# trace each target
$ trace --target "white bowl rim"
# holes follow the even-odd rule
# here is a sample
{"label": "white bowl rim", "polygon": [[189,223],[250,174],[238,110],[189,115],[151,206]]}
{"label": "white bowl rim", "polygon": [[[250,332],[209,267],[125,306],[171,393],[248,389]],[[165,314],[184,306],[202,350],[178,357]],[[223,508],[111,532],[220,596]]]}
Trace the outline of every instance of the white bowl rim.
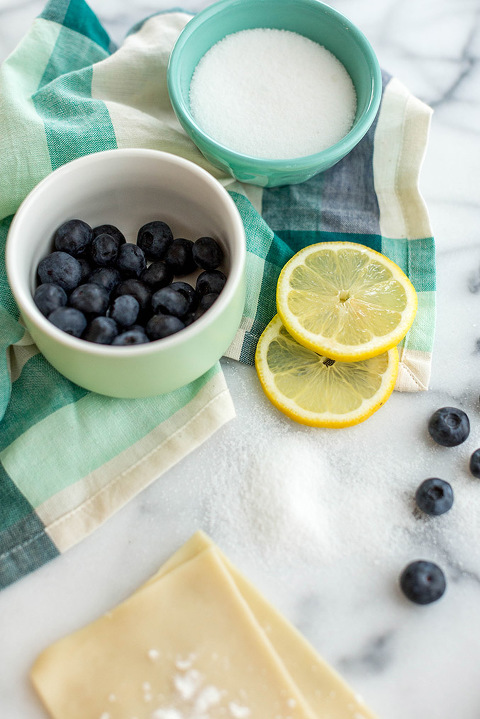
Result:
{"label": "white bowl rim", "polygon": [[[182,157],[163,151],[144,148],[119,148],[97,152],[77,158],[61,166],[48,175],[33,188],[20,205],[11,224],[7,237],[5,259],[8,280],[14,297],[22,313],[26,315],[31,322],[52,339],[66,347],[94,356],[131,357],[153,354],[163,348],[167,350],[183,343],[201,333],[208,325],[212,325],[235,294],[238,285],[242,280],[246,259],[246,243],[244,226],[235,203],[224,187],[209,172],[193,162]],[[235,228],[237,237],[242,238],[237,247],[238,261],[230,268],[226,283],[218,298],[209,310],[197,320],[173,335],[146,343],[127,346],[113,346],[91,342],[72,336],[53,325],[37,308],[30,292],[23,292],[17,283],[17,264],[14,243],[14,239],[31,207],[43,193],[50,191],[50,186],[65,175],[83,167],[119,156],[126,158],[148,158],[181,166],[191,172],[202,182],[206,183],[224,204]]]}

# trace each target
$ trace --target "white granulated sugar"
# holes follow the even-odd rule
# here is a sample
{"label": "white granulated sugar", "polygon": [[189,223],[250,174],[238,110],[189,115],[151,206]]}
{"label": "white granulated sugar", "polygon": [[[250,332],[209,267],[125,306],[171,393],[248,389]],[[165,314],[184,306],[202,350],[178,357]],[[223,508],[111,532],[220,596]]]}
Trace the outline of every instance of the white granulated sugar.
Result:
{"label": "white granulated sugar", "polygon": [[174,678],[174,685],[183,700],[190,700],[195,694],[199,688],[202,682],[202,676],[196,669],[190,669],[184,675],[177,674]]}
{"label": "white granulated sugar", "polygon": [[174,708],[160,708],[152,712],[151,719],[184,719],[184,715],[178,710]]}
{"label": "white granulated sugar", "polygon": [[251,713],[250,709],[246,706],[241,705],[231,700],[228,705],[231,716],[235,719],[246,719],[250,717]]}
{"label": "white granulated sugar", "polygon": [[160,654],[160,652],[156,649],[150,649],[147,654],[148,654],[148,656],[151,661],[155,661],[159,658]]}
{"label": "white granulated sugar", "polygon": [[179,657],[176,659],[175,664],[176,668],[182,671],[189,669],[192,665],[195,659],[195,654],[191,654],[185,658]]}
{"label": "white granulated sugar", "polygon": [[195,701],[195,711],[199,714],[204,714],[219,703],[222,697],[222,692],[211,684],[201,690]]}
{"label": "white granulated sugar", "polygon": [[192,78],[190,89],[190,106],[193,117],[201,128],[216,141],[238,152],[259,158],[284,159],[309,155],[328,148],[344,137],[351,128],[356,113],[356,93],[351,79],[343,65],[327,49],[315,42],[294,32],[264,28],[257,28],[231,34],[213,46],[198,63]]}

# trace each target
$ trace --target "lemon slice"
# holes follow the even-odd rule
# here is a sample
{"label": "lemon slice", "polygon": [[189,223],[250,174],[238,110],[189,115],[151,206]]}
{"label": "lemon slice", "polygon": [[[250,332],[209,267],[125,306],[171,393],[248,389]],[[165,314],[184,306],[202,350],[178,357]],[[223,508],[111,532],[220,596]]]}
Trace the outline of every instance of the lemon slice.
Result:
{"label": "lemon slice", "polygon": [[262,387],[270,401],[286,415],[298,422],[316,427],[344,427],[360,423],[369,417],[384,404],[392,392],[398,372],[398,352],[395,348],[369,359],[356,362],[339,362],[326,357],[302,346],[287,332],[277,314],[266,328],[260,338],[256,348],[255,364]]}
{"label": "lemon slice", "polygon": [[417,295],[409,279],[395,263],[383,255],[362,245],[346,242],[331,242],[311,245],[298,252],[282,269],[277,286],[277,311],[288,332],[301,344],[333,359],[344,361],[357,361],[378,355],[396,345],[405,336],[415,317],[417,306]]}

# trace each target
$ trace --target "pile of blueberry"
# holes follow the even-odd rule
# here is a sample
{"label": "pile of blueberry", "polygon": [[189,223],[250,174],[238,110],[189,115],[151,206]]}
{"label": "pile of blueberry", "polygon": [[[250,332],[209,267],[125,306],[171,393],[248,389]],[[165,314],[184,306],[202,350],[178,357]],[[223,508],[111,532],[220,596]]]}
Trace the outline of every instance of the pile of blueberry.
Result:
{"label": "pile of blueberry", "polygon": [[[177,332],[193,322],[206,312],[216,300],[226,283],[226,276],[219,268],[223,259],[223,250],[212,237],[201,237],[194,242],[184,238],[174,238],[170,227],[165,222],[157,220],[147,223],[139,229],[136,244],[127,242],[121,231],[113,225],[103,225],[92,228],[83,220],[73,219],[64,223],[55,231],[53,239],[54,251],[41,260],[37,269],[39,283],[34,294],[34,301],[38,308],[55,326],[71,335],[92,342],[111,345],[135,345],[164,338]],[[201,269],[194,285],[179,279]]]}
{"label": "pile of blueberry", "polygon": [[[446,589],[446,580],[443,570],[435,563],[425,560],[418,560],[409,564],[403,571],[400,577],[400,586],[406,597],[417,604],[428,604],[437,600],[443,595]],[[428,424],[428,430],[431,437],[436,443],[446,447],[460,446],[468,437],[470,432],[470,423],[467,414],[462,410],[451,407],[444,407],[437,410],[431,417]],[[416,490],[415,498],[418,509],[431,516],[439,516],[450,510],[453,505],[454,499],[453,489],[449,483],[439,478],[430,478],[423,481]],[[471,454],[470,463],[470,470],[475,477],[480,478],[480,448]]]}

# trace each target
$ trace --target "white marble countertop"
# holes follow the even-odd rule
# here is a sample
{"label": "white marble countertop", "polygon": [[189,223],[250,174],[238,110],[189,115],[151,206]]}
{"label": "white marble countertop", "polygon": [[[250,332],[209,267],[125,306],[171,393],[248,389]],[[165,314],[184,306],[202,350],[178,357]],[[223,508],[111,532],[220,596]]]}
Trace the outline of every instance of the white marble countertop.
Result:
{"label": "white marble countertop", "polygon": [[[332,4],[358,24],[372,42],[382,66],[435,109],[421,186],[430,213],[437,245],[438,315],[431,388],[426,394],[394,394],[385,407],[365,423],[347,430],[314,430],[291,424],[268,403],[257,383],[254,369],[229,361],[222,362],[238,416],[79,545],[0,593],[0,718],[5,719],[45,719],[45,714],[30,685],[27,672],[36,655],[51,642],[88,622],[126,597],[199,527],[203,528],[367,701],[380,719],[478,719],[480,713],[480,482],[468,473],[468,458],[480,444],[480,61],[480,6],[478,0],[333,0]],[[410,603],[399,592],[397,579],[405,564],[420,557],[438,561],[447,575],[448,589],[441,601],[423,608]],[[136,21],[170,5],[164,0],[91,0],[91,5],[117,43]],[[446,404],[461,407],[469,414],[473,431],[465,444],[451,450],[433,446],[425,428],[432,411]],[[453,484],[457,502],[448,514],[430,521],[414,516],[412,495],[420,482],[429,476],[441,476]],[[0,60],[11,51],[43,6],[42,0],[0,0]],[[301,524],[295,499],[297,492],[313,492],[312,514]],[[226,496],[238,498],[238,511],[232,517],[224,511]],[[281,470],[271,467],[272,453],[282,452]],[[184,9],[200,10],[201,0],[183,1]],[[310,476],[314,466],[320,483],[313,488]]]}

